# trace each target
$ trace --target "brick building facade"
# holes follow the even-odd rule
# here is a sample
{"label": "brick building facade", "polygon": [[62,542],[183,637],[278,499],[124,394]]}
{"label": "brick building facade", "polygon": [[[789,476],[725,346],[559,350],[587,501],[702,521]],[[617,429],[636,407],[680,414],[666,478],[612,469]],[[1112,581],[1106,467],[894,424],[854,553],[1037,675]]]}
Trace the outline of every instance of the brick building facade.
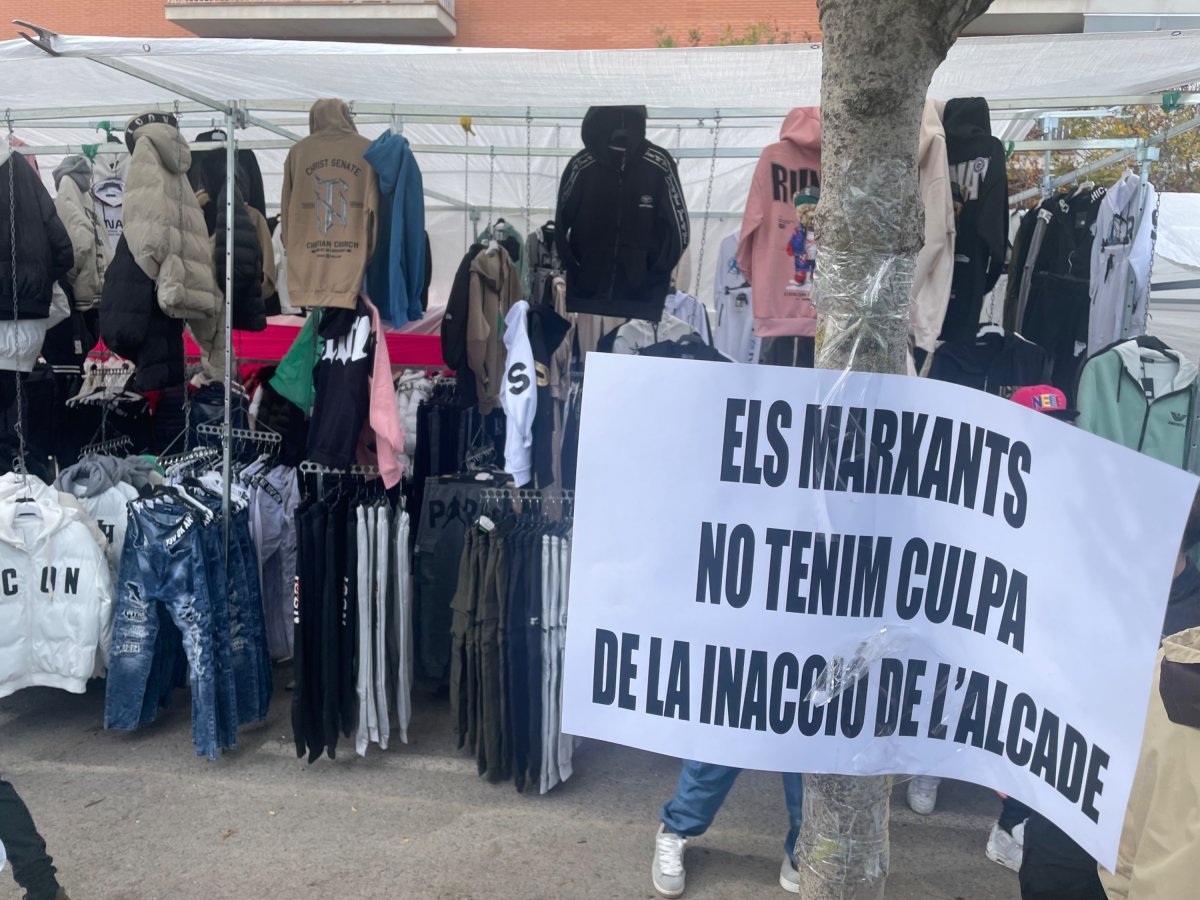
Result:
{"label": "brick building facade", "polygon": [[[364,33],[350,39],[390,40],[464,46],[578,49],[639,48],[656,46],[664,36],[672,36],[681,47],[690,43],[689,33],[697,29],[704,44],[715,44],[729,28],[738,36],[757,23],[768,23],[778,38],[803,43],[819,36],[816,0],[675,0],[665,3],[630,0],[575,0],[567,3],[547,3],[543,0],[453,0],[456,36],[444,39],[410,36],[380,37],[378,31],[363,27]],[[118,36],[187,37],[195,34],[166,18],[167,0],[0,0],[0,17],[6,23],[15,18],[27,19],[64,34],[100,34]],[[223,7],[231,14],[250,6],[313,9],[312,0],[261,0],[256,4],[219,0],[203,2],[172,0],[172,7],[194,7],[212,15]],[[319,34],[319,26],[311,22],[294,34],[257,34],[252,24],[241,36],[298,37],[347,39],[347,34]],[[564,7],[578,9],[578,13],[567,19],[554,14]],[[322,7],[336,7],[342,4],[331,2]],[[370,4],[354,3],[359,9]]]}

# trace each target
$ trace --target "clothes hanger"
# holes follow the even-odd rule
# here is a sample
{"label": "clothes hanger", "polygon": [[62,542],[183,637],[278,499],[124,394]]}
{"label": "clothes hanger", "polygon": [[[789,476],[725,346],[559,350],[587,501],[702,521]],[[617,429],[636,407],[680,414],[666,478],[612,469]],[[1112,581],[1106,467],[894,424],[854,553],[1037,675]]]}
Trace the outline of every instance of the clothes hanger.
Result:
{"label": "clothes hanger", "polygon": [[998,335],[1002,336],[1006,333],[1004,327],[994,322],[989,322],[981,325],[976,334],[976,340],[980,340],[989,335]]}

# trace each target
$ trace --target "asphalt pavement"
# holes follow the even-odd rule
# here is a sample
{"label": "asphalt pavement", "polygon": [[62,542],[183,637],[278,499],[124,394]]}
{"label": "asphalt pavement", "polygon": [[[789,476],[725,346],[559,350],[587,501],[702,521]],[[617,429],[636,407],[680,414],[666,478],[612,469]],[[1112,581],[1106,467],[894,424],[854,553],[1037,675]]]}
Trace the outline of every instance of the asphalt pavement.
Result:
{"label": "asphalt pavement", "polygon": [[[347,743],[335,760],[297,761],[290,734],[290,698],[281,672],[267,723],[241,730],[238,749],[213,762],[196,758],[190,743],[190,709],[186,692],[153,724],[131,735],[102,730],[102,683],[82,695],[32,688],[0,701],[0,769],[25,797],[60,869],[60,879],[74,900],[217,900],[348,898],[432,900],[526,900],[654,898],[649,876],[659,806],[671,795],[679,769],[675,759],[589,740],[578,749],[572,780],[544,796],[517,793],[512,784],[490,784],[477,777],[474,761],[455,749],[445,700],[415,696],[410,743],[356,757]],[[907,809],[900,784],[893,796],[888,900],[1018,900],[1017,876],[984,858],[983,848],[1001,804],[993,791],[972,785],[945,781],[936,814],[921,818]],[[778,774],[744,772],[709,833],[688,843],[686,898],[786,898],[776,881],[787,822]],[[0,900],[20,897],[8,870],[0,874]]]}

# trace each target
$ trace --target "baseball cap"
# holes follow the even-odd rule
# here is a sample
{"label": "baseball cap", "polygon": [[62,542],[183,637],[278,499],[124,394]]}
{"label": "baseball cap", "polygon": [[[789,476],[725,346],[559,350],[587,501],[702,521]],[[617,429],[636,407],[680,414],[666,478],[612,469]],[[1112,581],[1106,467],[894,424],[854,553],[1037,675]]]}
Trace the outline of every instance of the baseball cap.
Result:
{"label": "baseball cap", "polygon": [[1047,413],[1053,417],[1069,421],[1073,420],[1079,415],[1078,411],[1069,407],[1064,392],[1052,386],[1043,384],[1018,388],[1011,396],[1011,400],[1021,405],[1039,412]]}

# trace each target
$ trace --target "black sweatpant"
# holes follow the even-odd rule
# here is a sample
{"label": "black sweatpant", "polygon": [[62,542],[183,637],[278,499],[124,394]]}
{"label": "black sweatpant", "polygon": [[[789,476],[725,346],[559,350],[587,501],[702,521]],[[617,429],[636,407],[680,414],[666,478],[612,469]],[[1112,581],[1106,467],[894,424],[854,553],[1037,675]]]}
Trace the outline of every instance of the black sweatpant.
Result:
{"label": "black sweatpant", "polygon": [[327,508],[323,549],[324,569],[322,573],[320,597],[321,612],[319,637],[321,649],[321,728],[329,758],[335,760],[339,733],[342,723],[341,706],[343,694],[341,663],[343,636],[341,624],[344,595],[347,502],[342,500]]}
{"label": "black sweatpant", "polygon": [[530,740],[527,633],[528,601],[525,582],[528,563],[523,532],[518,531],[507,536],[509,565],[508,571],[506,623],[507,639],[506,647],[508,680],[507,698],[512,746],[513,774],[517,791],[523,791],[526,783]]}
{"label": "black sweatpant", "polygon": [[542,700],[543,658],[542,653],[542,538],[540,530],[527,533],[525,540],[526,568],[525,594],[527,606],[526,630],[527,684],[529,701],[528,708],[528,773],[530,782],[535,790],[539,789],[543,755],[542,722],[543,711]]}
{"label": "black sweatpant", "polygon": [[1099,878],[1096,861],[1064,832],[1039,813],[1032,812],[1026,824],[1022,865],[1019,874],[1022,900],[1106,900],[1106,895]]}
{"label": "black sweatpant", "polygon": [[24,889],[29,900],[54,900],[59,890],[52,858],[46,853],[46,844],[38,832],[29,810],[10,783],[0,777],[0,840],[12,865],[13,875],[18,885]]}
{"label": "black sweatpant", "polygon": [[340,620],[340,648],[339,673],[340,717],[343,736],[353,738],[356,732],[358,709],[356,667],[356,660],[358,637],[358,576],[359,561],[357,537],[357,507],[349,506],[343,523],[345,547],[344,571]]}
{"label": "black sweatpant", "polygon": [[325,569],[325,543],[328,512],[327,507],[314,503],[297,511],[298,565],[295,606],[293,663],[295,679],[292,718],[295,744],[298,758],[307,755],[310,763],[315,762],[326,749],[326,738],[323,727],[322,613]]}

